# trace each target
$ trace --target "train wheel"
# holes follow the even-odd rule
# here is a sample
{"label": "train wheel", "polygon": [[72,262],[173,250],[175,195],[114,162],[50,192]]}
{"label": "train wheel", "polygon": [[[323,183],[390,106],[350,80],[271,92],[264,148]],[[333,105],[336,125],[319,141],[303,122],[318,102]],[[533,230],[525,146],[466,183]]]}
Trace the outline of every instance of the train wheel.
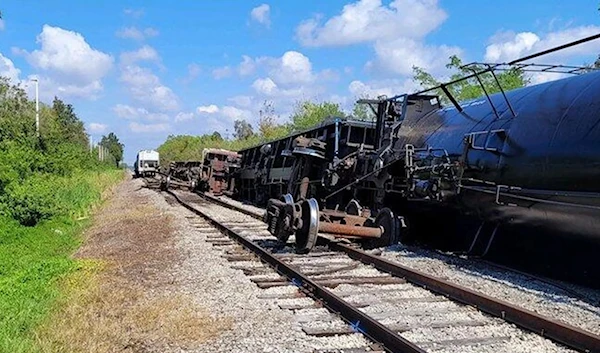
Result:
{"label": "train wheel", "polygon": [[302,254],[310,252],[317,242],[319,225],[319,209],[318,202],[313,198],[302,202],[302,227],[295,232],[296,246],[296,252]]}
{"label": "train wheel", "polygon": [[402,220],[394,214],[389,208],[382,208],[376,216],[374,223],[375,226],[383,228],[383,233],[381,237],[367,241],[365,244],[365,248],[373,248],[384,247],[396,244],[400,241],[402,229]]}
{"label": "train wheel", "polygon": [[281,201],[285,202],[287,204],[294,204],[293,197],[290,193],[281,196]]}

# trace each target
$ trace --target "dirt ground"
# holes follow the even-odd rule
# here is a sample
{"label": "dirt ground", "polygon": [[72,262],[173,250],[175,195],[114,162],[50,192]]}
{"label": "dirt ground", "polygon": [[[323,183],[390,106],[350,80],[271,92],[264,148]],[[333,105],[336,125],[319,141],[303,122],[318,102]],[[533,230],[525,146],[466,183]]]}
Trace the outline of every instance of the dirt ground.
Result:
{"label": "dirt ground", "polygon": [[175,237],[172,217],[156,207],[151,199],[163,196],[142,187],[144,181],[128,179],[119,185],[101,209],[95,214],[93,225],[85,234],[84,244],[74,256],[78,261],[78,269],[62,281],[66,295],[58,304],[55,315],[37,331],[37,338],[44,352],[161,352],[191,349],[216,337],[231,328],[232,321],[228,317],[212,317],[208,310],[189,299],[172,275],[183,260],[175,246]]}

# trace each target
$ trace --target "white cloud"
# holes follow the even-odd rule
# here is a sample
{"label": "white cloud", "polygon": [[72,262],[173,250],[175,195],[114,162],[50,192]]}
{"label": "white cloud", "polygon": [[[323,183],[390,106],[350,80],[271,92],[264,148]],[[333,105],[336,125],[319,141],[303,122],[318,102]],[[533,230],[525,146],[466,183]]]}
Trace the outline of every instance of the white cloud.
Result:
{"label": "white cloud", "polygon": [[242,62],[239,64],[238,68],[238,72],[240,76],[246,76],[251,74],[255,71],[257,63],[250,57],[246,55],[242,55]]}
{"label": "white cloud", "polygon": [[401,79],[389,79],[385,80],[379,80],[366,82],[366,83],[359,80],[354,80],[349,84],[348,89],[353,98],[358,98],[363,97],[376,98],[379,96],[384,95],[390,97],[401,93],[412,92],[418,90],[418,85],[411,79],[399,80]]}
{"label": "white cloud", "polygon": [[133,122],[129,124],[129,126],[130,130],[135,133],[152,133],[165,132],[170,130],[171,128],[169,124],[167,123],[150,124],[146,124],[135,122]]}
{"label": "white cloud", "polygon": [[204,113],[209,114],[214,114],[219,112],[219,107],[213,104],[206,106],[201,106],[197,107],[196,111],[200,114]]}
{"label": "white cloud", "polygon": [[189,113],[179,112],[175,117],[175,122],[180,122],[192,120],[194,116],[194,113],[190,112]]}
{"label": "white cloud", "polygon": [[134,18],[139,18],[143,16],[144,14],[145,13],[143,9],[137,9],[127,8],[123,10],[124,14],[130,16]]}
{"label": "white cloud", "polygon": [[127,39],[131,39],[135,40],[140,41],[153,37],[158,36],[159,34],[158,30],[150,27],[141,30],[134,26],[129,27],[125,27],[116,32],[116,36],[122,38]]}
{"label": "white cloud", "polygon": [[224,66],[224,67],[213,69],[212,74],[214,78],[218,80],[219,79],[225,78],[231,76],[233,72],[231,68],[228,66]]}
{"label": "white cloud", "polygon": [[252,20],[256,21],[258,23],[263,25],[268,28],[268,26],[269,28],[271,23],[270,18],[270,6],[267,4],[262,4],[252,9],[250,15]]}
{"label": "white cloud", "polygon": [[260,78],[254,81],[252,85],[252,89],[253,87],[258,93],[269,96],[274,94],[277,90],[278,89],[277,85],[273,82],[273,80],[267,77],[268,78]]}
{"label": "white cloud", "polygon": [[374,46],[377,58],[374,61],[367,64],[368,67],[376,67],[392,73],[409,76],[413,73],[413,66],[417,66],[425,69],[436,76],[445,70],[445,66],[448,62],[448,58],[452,55],[462,55],[462,50],[457,47],[443,45],[439,46],[432,46],[426,45],[422,42],[400,37],[399,39],[388,41],[377,41]]}
{"label": "white cloud", "polygon": [[239,96],[235,96],[227,99],[232,102],[238,106],[246,108],[251,106],[252,102],[252,97],[250,96],[241,95]]}
{"label": "white cloud", "polygon": [[91,133],[104,133],[107,129],[108,126],[106,124],[96,123],[90,123],[89,125],[89,129]]}
{"label": "white cloud", "polygon": [[447,18],[447,14],[438,6],[438,0],[394,0],[388,5],[383,5],[381,0],[361,0],[356,2],[345,5],[340,14],[323,22],[321,16],[317,16],[303,22],[296,28],[296,37],[304,46],[341,46],[378,40],[392,39],[401,36],[415,39],[422,38],[438,26]]}
{"label": "white cloud", "polygon": [[127,65],[135,63],[139,61],[146,61],[159,62],[161,61],[160,57],[157,52],[154,48],[148,45],[145,45],[134,51],[130,51],[121,53],[120,57],[120,61],[122,65]]}
{"label": "white cloud", "polygon": [[168,87],[162,84],[159,78],[149,69],[134,65],[128,65],[122,68],[120,79],[125,85],[132,98],[148,107],[162,111],[174,111],[179,109],[179,100],[176,94]]}
{"label": "white cloud", "polygon": [[68,95],[76,95],[84,97],[95,97],[103,88],[101,80],[111,69],[114,61],[111,56],[98,50],[92,48],[79,33],[44,24],[42,32],[37,36],[37,42],[41,44],[41,49],[28,53],[27,51],[16,48],[12,52],[23,54],[33,67],[42,71],[47,80],[54,85],[46,87]]}
{"label": "white cloud", "polygon": [[253,117],[251,112],[247,110],[241,109],[231,106],[224,106],[220,109],[222,115],[230,119],[230,120],[245,119],[247,120]]}
{"label": "white cloud", "polygon": [[8,58],[4,56],[0,52],[0,76],[9,78],[12,84],[17,84],[19,80],[20,70],[14,66],[14,63]]}
{"label": "white cloud", "polygon": [[115,114],[119,117],[127,119],[136,119],[140,117],[148,114],[148,111],[142,108],[135,108],[131,106],[123,104],[116,104],[112,109]]}
{"label": "white cloud", "polygon": [[308,57],[297,51],[289,51],[284,53],[282,57],[278,59],[276,63],[271,70],[270,73],[274,80],[278,83],[283,84],[306,83],[313,81],[314,77],[312,70],[312,65]]}
{"label": "white cloud", "polygon": [[[486,47],[485,60],[495,62],[508,62],[530,54],[538,52],[586,37],[600,32],[600,26],[590,25],[588,26],[580,26],[543,34],[538,34],[531,32],[522,32],[518,33],[510,32],[505,32],[497,34],[490,39],[490,44]],[[600,42],[595,40],[556,52],[543,57],[543,61],[551,63],[563,63],[562,61],[571,57],[587,55],[597,55],[600,50]]]}

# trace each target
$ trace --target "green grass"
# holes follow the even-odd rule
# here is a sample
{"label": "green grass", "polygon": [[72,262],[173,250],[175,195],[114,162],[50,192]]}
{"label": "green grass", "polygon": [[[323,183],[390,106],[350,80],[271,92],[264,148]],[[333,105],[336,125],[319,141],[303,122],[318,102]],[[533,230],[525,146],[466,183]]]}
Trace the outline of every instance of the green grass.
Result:
{"label": "green grass", "polygon": [[56,194],[57,202],[63,208],[59,216],[43,221],[32,227],[21,226],[16,220],[6,217],[0,217],[0,352],[37,352],[35,341],[34,330],[51,312],[54,304],[61,294],[58,282],[68,274],[80,266],[71,256],[81,243],[81,231],[90,224],[90,219],[81,216],[86,216],[91,206],[100,203],[103,190],[122,179],[122,172],[118,171],[81,174],[67,180],[57,180]]}

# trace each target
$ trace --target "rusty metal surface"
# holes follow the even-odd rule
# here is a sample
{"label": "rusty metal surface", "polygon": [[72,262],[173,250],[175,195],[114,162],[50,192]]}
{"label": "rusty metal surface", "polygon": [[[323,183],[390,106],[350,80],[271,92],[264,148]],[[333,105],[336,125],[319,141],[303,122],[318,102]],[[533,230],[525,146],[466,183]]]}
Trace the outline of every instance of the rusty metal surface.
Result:
{"label": "rusty metal surface", "polygon": [[202,217],[214,226],[247,248],[273,267],[276,271],[294,281],[303,291],[307,295],[317,300],[331,310],[338,313],[350,323],[356,323],[357,331],[383,345],[388,352],[404,352],[425,353],[425,351],[388,328],[336,295],[331,291],[311,279],[295,267],[282,261],[260,246],[240,235],[228,227],[187,203],[174,193],[166,191],[186,208]]}
{"label": "rusty metal surface", "polygon": [[368,227],[348,225],[347,224],[333,223],[321,222],[319,225],[319,231],[321,232],[333,234],[343,237],[345,235],[356,237],[356,236],[360,237],[377,238],[381,237],[382,233],[382,229],[378,227]]}
{"label": "rusty metal surface", "polygon": [[476,292],[472,290],[389,261],[379,257],[371,255],[363,251],[338,243],[330,243],[329,247],[333,250],[343,251],[351,257],[364,263],[372,265],[378,269],[403,278],[410,282],[420,285],[431,291],[439,293],[459,302],[477,307],[479,310],[500,318],[540,335],[551,339],[583,352],[600,352],[600,336],[594,334],[573,326],[556,321],[498,299]]}

